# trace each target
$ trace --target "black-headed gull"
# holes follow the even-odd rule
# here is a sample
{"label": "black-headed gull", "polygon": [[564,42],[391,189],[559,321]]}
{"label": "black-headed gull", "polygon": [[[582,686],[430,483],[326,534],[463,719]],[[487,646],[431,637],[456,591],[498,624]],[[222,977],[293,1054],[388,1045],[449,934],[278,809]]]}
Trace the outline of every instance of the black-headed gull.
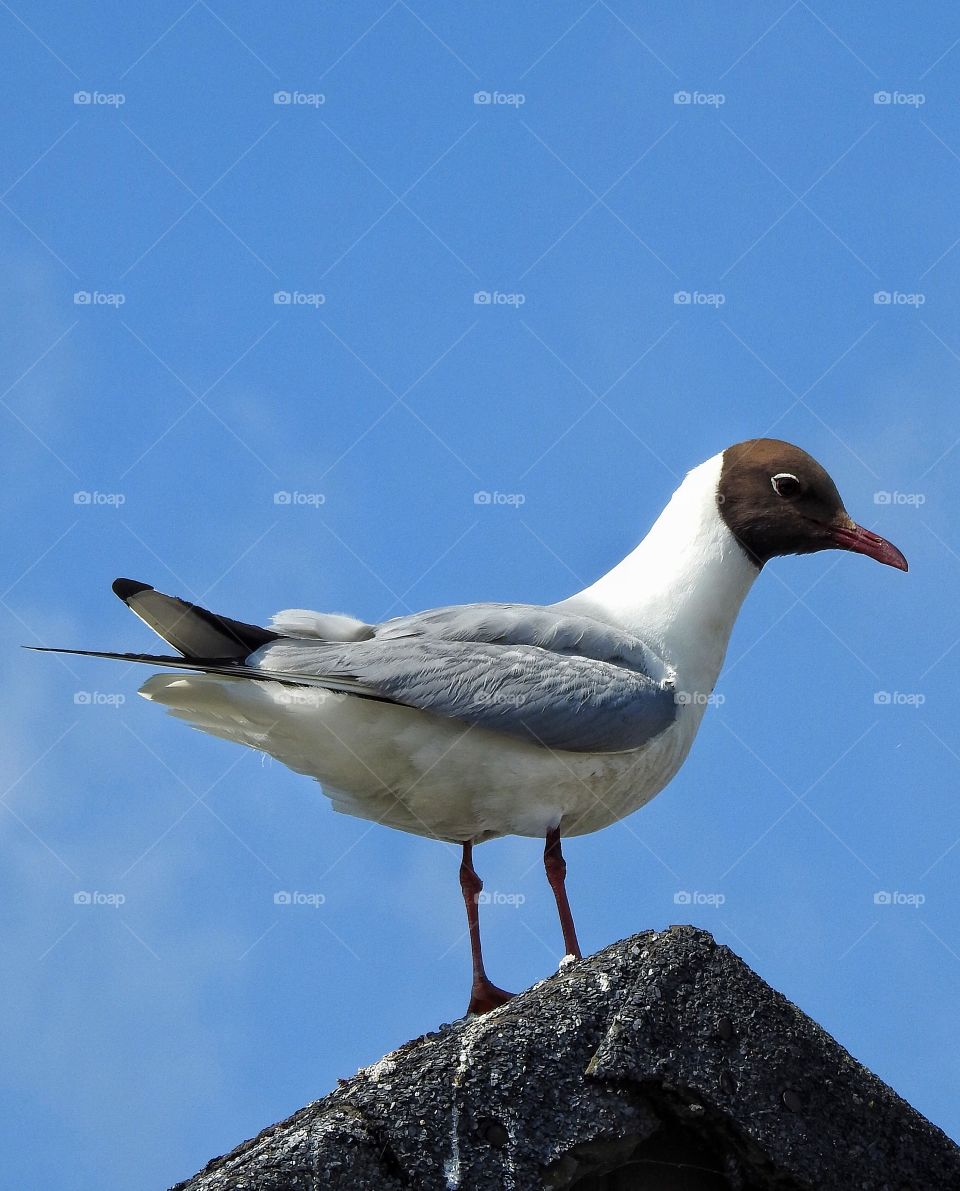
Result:
{"label": "black-headed gull", "polygon": [[839,547],[906,571],[908,563],[894,545],[852,522],[828,473],[804,451],[780,440],[754,439],[728,448],[689,472],[645,538],[622,562],[586,589],[554,605],[487,603],[438,608],[373,625],[345,616],[294,610],[279,612],[268,629],[229,619],[130,580],[117,580],[113,589],[180,657],[69,651],[142,662],[189,673],[153,675],[140,692],[198,729],[270,754],[291,768],[319,780],[338,811],[462,845],[461,882],[471,940],[473,979],[468,1012],[484,1012],[510,997],[487,979],[482,961],[477,906],[482,884],[472,865],[472,845],[507,833],[545,838],[544,866],[557,903],[566,953],[579,958],[580,951],[565,891],[561,837],[596,831],[642,807],[672,779],[690,748],[721,667],[736,615],[765,562],[777,556]]}

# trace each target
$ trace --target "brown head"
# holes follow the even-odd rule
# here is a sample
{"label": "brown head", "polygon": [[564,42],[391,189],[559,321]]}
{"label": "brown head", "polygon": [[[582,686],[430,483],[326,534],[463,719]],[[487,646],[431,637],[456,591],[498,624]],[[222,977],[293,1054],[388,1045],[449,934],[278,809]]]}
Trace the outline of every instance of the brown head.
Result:
{"label": "brown head", "polygon": [[856,524],[847,513],[832,478],[810,455],[796,446],[780,440],[761,438],[742,442],[725,450],[717,493],[718,507],[722,518],[747,554],[760,567],[772,557],[837,548],[861,553],[880,562],[907,571],[909,565],[900,551],[886,540]]}

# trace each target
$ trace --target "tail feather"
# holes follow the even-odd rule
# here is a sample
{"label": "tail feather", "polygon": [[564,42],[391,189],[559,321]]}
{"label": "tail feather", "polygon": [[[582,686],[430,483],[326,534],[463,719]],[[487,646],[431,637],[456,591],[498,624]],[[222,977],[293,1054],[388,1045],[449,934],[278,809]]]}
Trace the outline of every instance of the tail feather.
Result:
{"label": "tail feather", "polygon": [[163,594],[146,584],[123,578],[115,580],[113,591],[132,611],[164,640],[188,659],[242,660],[257,649],[281,636],[274,631],[221,616],[179,598]]}
{"label": "tail feather", "polygon": [[143,653],[101,651],[52,647],[24,646],[32,651],[103,658],[134,663],[143,663],[158,667],[234,676],[259,676],[260,672],[244,666],[239,662],[226,658],[201,659],[167,655],[155,655]]}
{"label": "tail feather", "polygon": [[368,698],[379,698],[349,676],[330,676],[292,671],[278,671],[245,664],[248,657],[267,643],[281,639],[285,634],[224,617],[175,597],[164,595],[148,585],[125,579],[116,579],[112,588],[131,610],[183,656],[32,646],[24,647],[38,651],[147,664],[159,668],[202,673],[237,679],[273,681],[300,687],[318,688]]}
{"label": "tail feather", "polygon": [[297,672],[287,672],[243,665],[243,661],[226,658],[189,658],[141,653],[101,651],[53,647],[23,646],[32,651],[101,658],[136,663],[142,663],[161,668],[217,675],[237,679],[277,682],[301,688],[315,688],[372,700],[392,702],[389,698],[375,694],[348,676],[328,676]]}

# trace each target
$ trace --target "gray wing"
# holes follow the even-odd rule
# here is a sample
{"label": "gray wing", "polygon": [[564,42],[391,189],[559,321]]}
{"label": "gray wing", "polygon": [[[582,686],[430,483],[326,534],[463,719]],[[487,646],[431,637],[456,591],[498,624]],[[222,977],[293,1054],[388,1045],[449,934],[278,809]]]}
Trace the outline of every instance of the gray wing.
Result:
{"label": "gray wing", "polygon": [[640,638],[591,618],[541,606],[504,604],[477,604],[438,609],[392,620],[374,627],[371,638],[347,643],[283,639],[268,644],[247,659],[248,666],[389,700],[564,750],[610,752],[638,748],[666,729],[676,716],[672,671],[650,646]]}
{"label": "gray wing", "polygon": [[481,642],[502,645],[531,645],[559,654],[576,655],[620,665],[645,673],[652,678],[663,679],[672,676],[662,658],[642,638],[591,617],[547,606],[490,602],[440,608],[393,619],[375,627],[374,634],[379,641],[408,637]]}

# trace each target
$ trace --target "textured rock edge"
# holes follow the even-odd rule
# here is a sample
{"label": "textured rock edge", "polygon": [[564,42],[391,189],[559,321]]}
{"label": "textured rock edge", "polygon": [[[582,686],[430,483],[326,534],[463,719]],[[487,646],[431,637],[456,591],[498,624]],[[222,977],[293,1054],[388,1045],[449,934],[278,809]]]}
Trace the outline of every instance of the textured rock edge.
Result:
{"label": "textured rock edge", "polygon": [[490,1189],[570,1186],[577,1178],[615,1168],[655,1137],[680,1129],[703,1138],[710,1152],[723,1154],[730,1186],[745,1188],[859,1188],[863,1191],[960,1186],[960,1149],[726,947],[691,926],[634,935],[566,968],[485,1017],[460,1020],[406,1044],[301,1110],[211,1163],[173,1191],[317,1191],[328,1188]]}

